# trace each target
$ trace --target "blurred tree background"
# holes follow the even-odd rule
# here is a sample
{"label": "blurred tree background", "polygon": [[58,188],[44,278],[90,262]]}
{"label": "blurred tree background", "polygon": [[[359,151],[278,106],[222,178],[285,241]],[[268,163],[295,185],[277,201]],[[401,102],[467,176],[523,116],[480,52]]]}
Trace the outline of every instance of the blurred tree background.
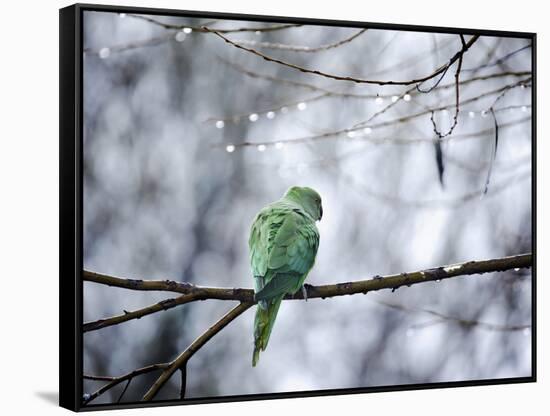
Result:
{"label": "blurred tree background", "polygon": [[[530,252],[532,248],[531,137],[531,50],[530,39],[482,36],[448,70],[420,84],[386,85],[338,80],[298,70],[287,65],[365,80],[414,80],[430,74],[457,54],[473,36],[466,35],[308,25],[84,12],[84,269],[129,278],[178,280],[204,286],[252,287],[247,242],[250,225],[258,209],[279,198],[292,185],[312,186],[323,196],[324,216],[319,225],[321,240],[315,266],[308,279],[309,284],[327,284],[466,261]],[[188,362],[186,398],[529,376],[531,372],[531,270],[521,269],[360,295],[283,303],[268,348],[256,368],[251,368],[253,308],[230,324]],[[84,373],[117,376],[149,364],[170,361],[232,306],[231,302],[209,300],[193,303],[84,335]],[[143,307],[166,298],[163,293],[129,291],[86,282],[84,286],[84,321],[90,321]],[[135,378],[122,400],[138,401],[158,376],[155,372]],[[171,399],[179,396],[179,377],[173,377],[155,399]],[[93,403],[117,402],[123,383],[99,397]],[[92,392],[103,383],[86,379],[83,391]],[[202,29],[203,25],[216,30],[232,44]],[[280,61],[265,60],[259,53]]]}

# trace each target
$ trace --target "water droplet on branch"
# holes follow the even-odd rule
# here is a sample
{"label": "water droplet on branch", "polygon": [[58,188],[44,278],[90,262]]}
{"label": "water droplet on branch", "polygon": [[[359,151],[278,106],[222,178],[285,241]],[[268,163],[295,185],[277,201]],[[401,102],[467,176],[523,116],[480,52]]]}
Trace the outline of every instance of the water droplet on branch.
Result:
{"label": "water droplet on branch", "polygon": [[177,32],[175,36],[175,40],[178,42],[183,42],[185,40],[186,36],[186,34],[184,32],[180,31],[178,32]]}
{"label": "water droplet on branch", "polygon": [[101,59],[105,59],[109,57],[111,52],[109,48],[105,47],[99,50],[99,56]]}

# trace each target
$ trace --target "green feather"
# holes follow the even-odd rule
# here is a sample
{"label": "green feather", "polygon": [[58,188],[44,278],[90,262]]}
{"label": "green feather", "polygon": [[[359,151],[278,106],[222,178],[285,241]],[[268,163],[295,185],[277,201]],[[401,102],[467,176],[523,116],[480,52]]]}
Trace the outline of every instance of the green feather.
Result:
{"label": "green feather", "polygon": [[261,305],[257,309],[254,324],[254,348],[252,364],[255,367],[259,359],[259,353],[264,350],[267,346],[274,322],[284,295],[283,295],[271,301],[265,310]]}

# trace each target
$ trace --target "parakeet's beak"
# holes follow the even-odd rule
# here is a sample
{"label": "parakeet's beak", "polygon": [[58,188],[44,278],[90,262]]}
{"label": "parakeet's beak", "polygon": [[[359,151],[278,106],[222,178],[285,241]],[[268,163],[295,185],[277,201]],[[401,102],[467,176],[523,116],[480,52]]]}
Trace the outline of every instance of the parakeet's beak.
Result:
{"label": "parakeet's beak", "polygon": [[320,210],[319,220],[321,220],[323,215],[323,209],[321,205]]}

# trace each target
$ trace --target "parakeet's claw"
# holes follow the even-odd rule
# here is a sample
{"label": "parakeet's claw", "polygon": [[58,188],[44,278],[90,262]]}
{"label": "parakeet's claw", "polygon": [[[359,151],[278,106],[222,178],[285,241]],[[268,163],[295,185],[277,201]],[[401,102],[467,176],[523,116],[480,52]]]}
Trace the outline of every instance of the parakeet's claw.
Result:
{"label": "parakeet's claw", "polygon": [[307,290],[305,286],[306,285],[302,285],[301,291],[302,290],[303,297],[307,303],[308,296],[307,298]]}

